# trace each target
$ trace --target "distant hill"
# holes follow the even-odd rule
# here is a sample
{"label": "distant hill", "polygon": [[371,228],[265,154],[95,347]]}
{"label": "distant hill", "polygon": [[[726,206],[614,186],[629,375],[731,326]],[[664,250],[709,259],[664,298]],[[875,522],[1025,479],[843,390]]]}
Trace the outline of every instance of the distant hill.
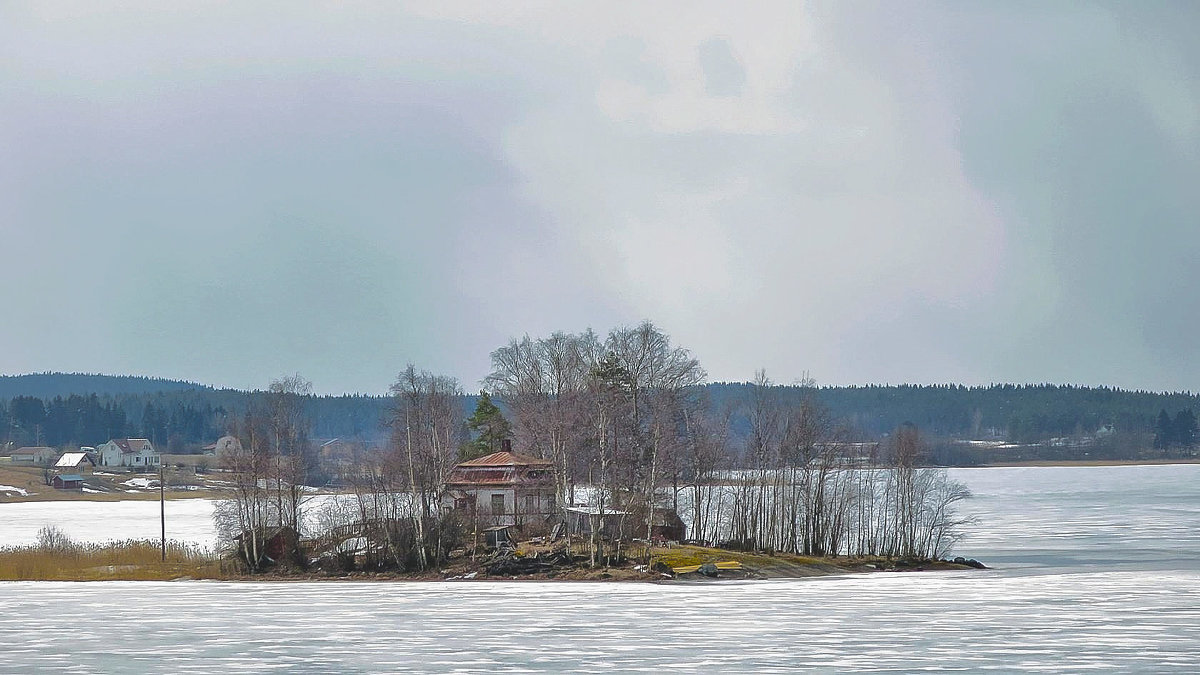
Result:
{"label": "distant hill", "polygon": [[208,386],[186,381],[134,376],[69,373],[40,373],[20,375],[0,375],[0,401],[18,396],[30,396],[45,399],[74,394],[85,395],[95,394],[101,396],[136,395],[197,390],[212,390]]}
{"label": "distant hill", "polygon": [[[777,387],[774,397],[784,404],[811,397],[828,409],[832,418],[863,440],[879,439],[907,421],[917,425],[927,437],[943,439],[986,439],[1040,444],[1052,439],[1094,437],[1102,428],[1121,447],[1149,447],[1156,437],[1156,419],[1162,410],[1175,419],[1184,411],[1200,411],[1200,396],[1189,392],[1164,393],[1050,384],[1026,385],[1001,384],[979,387],[940,385]],[[0,443],[67,445],[95,445],[122,435],[142,436],[171,449],[197,447],[213,442],[267,394],[216,388],[186,381],[128,376],[47,373],[0,377]],[[340,438],[379,441],[388,437],[385,421],[394,402],[387,396],[310,396],[305,403],[314,439]],[[710,408],[717,415],[728,413],[735,446],[745,439],[750,429],[748,407],[753,387],[744,383],[711,383],[704,388]],[[464,396],[461,401],[464,418],[474,409],[475,396]]]}
{"label": "distant hill", "polygon": [[[777,388],[780,399],[795,401],[809,395],[827,408],[833,417],[870,438],[888,433],[906,421],[915,424],[929,435],[965,438],[996,436],[1022,442],[1093,432],[1105,424],[1127,432],[1151,432],[1160,409],[1172,414],[1185,409],[1200,410],[1200,396],[1189,392],[1152,392],[1052,384],[998,384],[986,386],[938,385],[896,385],[830,386],[807,389],[788,385]],[[749,399],[751,385],[743,383],[713,383],[706,388],[714,409],[734,408]],[[744,414],[734,416],[735,433],[748,423]]]}

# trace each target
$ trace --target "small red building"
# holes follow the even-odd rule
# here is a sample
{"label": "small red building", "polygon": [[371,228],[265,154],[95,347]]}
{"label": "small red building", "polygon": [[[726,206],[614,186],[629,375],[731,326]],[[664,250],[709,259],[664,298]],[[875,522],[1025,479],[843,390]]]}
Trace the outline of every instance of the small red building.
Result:
{"label": "small red building", "polygon": [[50,484],[56,489],[71,490],[82,490],[84,482],[83,476],[75,474],[60,474],[53,477]]}

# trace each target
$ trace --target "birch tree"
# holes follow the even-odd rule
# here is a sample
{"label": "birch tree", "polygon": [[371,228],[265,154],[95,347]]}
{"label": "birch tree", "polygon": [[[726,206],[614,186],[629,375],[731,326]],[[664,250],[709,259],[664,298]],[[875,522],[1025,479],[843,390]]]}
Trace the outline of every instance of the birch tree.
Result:
{"label": "birch tree", "polygon": [[398,472],[405,478],[412,501],[411,518],[414,533],[417,565],[423,570],[444,560],[453,533],[441,511],[441,505],[446,477],[454,464],[462,430],[461,389],[456,379],[421,371],[410,364],[391,387],[394,402],[390,423],[392,431],[391,444],[392,459],[391,470]]}

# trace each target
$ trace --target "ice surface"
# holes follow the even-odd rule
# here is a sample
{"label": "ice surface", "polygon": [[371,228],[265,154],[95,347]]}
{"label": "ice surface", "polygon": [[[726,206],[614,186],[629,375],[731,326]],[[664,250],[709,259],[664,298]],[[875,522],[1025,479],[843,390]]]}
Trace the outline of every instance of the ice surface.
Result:
{"label": "ice surface", "polygon": [[[550,582],[264,583],[0,583],[0,672],[75,670],[85,672],[563,672],[780,672],[806,668],[822,672],[947,670],[1009,672],[1196,672],[1200,649],[1200,466],[1094,467],[954,470],[978,495],[964,505],[982,519],[959,548],[998,569],[943,573],[884,573],[792,580],[661,585]],[[0,504],[0,539],[7,541],[17,529],[34,537],[41,518],[65,519],[77,533],[103,529],[101,539],[130,537],[121,521],[137,522],[139,536],[157,536],[157,502],[74,502]],[[168,532],[211,537],[210,500],[168,501]],[[65,607],[70,609],[70,630],[62,630]]]}
{"label": "ice surface", "polygon": [[[0,586],[6,612],[0,619],[5,655],[0,671],[15,672],[71,668],[93,672],[398,672],[775,672],[806,668],[829,672],[937,669],[1079,672],[1084,670],[1193,672],[1200,659],[1200,579],[1195,573],[1094,572],[1071,575],[1010,576],[992,571],[937,574],[883,574],[796,580],[665,585],[550,582],[276,583],[14,583]],[[71,630],[61,630],[64,607],[71,607]]]}
{"label": "ice surface", "polygon": [[[76,500],[0,503],[0,545],[23,545],[36,543],[38,530],[47,525],[54,525],[75,541],[98,543],[115,540],[138,539],[158,539],[160,535],[159,502],[155,500],[99,501]],[[211,548],[216,542],[216,532],[212,521],[213,501],[206,499],[179,499],[166,501],[167,538]]]}

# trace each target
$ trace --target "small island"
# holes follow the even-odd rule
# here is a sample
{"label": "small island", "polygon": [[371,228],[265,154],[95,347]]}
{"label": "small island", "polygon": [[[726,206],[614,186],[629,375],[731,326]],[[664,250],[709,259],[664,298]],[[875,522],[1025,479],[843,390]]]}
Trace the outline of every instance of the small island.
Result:
{"label": "small island", "polygon": [[[494,351],[485,390],[467,400],[456,379],[408,367],[396,378],[386,416],[387,440],[378,444],[312,441],[312,385],[298,375],[276,380],[239,415],[226,418],[225,434],[191,474],[193,493],[217,486],[213,520],[221,542],[216,552],[204,552],[161,540],[155,568],[151,542],[91,546],[75,544],[50,528],[33,548],[5,550],[0,567],[1,578],[196,578],[593,579],[746,578],[980,566],[971,560],[945,561],[971,519],[957,515],[956,504],[971,494],[943,469],[928,465],[929,448],[915,424],[903,423],[880,441],[863,441],[811,394],[797,397],[759,372],[736,407],[741,417],[715,412],[703,386],[706,375],[698,360],[649,321],[600,335],[592,332],[517,339]],[[165,482],[178,482],[149,438],[117,438],[91,451],[65,453],[45,477],[101,499],[119,496],[75,475],[78,470],[106,476],[108,488],[165,498]],[[158,471],[130,478],[120,474]]]}

